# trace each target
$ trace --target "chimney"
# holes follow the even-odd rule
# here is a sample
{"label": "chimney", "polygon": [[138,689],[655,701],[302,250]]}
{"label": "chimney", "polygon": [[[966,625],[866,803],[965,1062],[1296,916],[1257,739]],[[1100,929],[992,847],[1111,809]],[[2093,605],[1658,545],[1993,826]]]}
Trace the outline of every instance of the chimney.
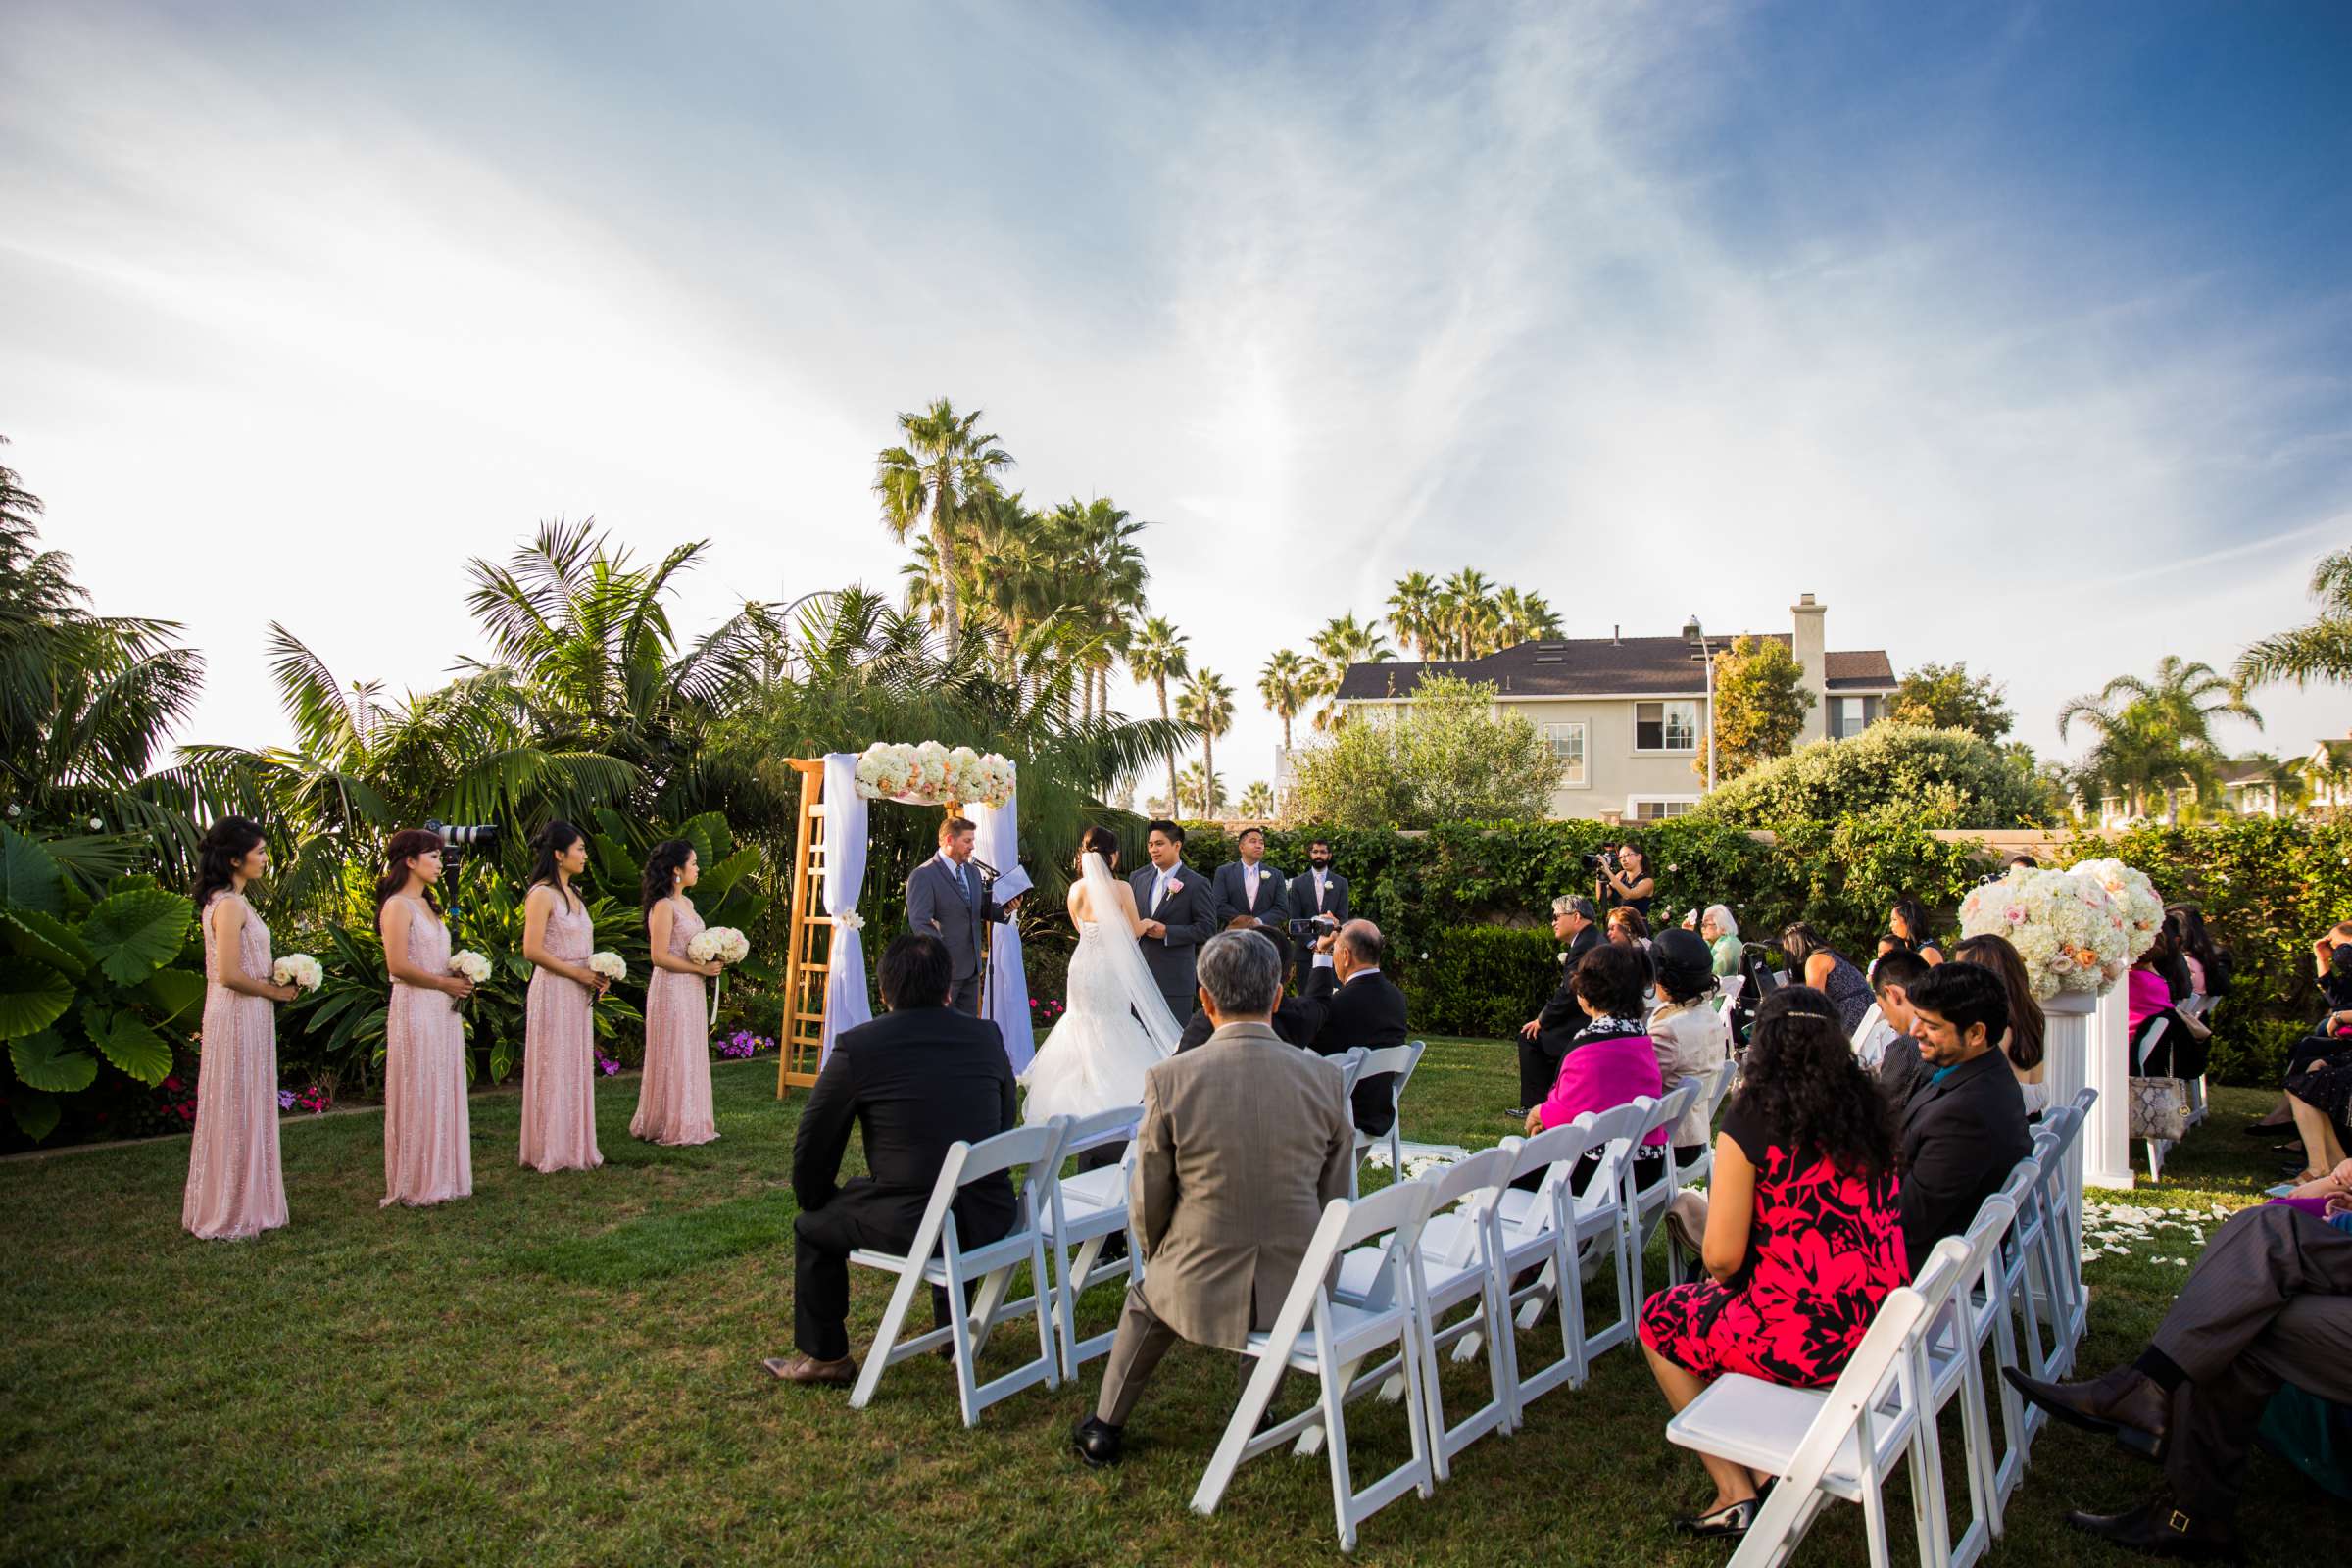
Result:
{"label": "chimney", "polygon": [[1612,625],[1612,644],[1615,645],[1621,643],[1621,623],[1617,623]]}
{"label": "chimney", "polygon": [[1799,745],[1824,739],[1828,733],[1828,690],[1826,682],[1826,606],[1817,603],[1814,593],[1801,593],[1798,603],[1790,608],[1793,618],[1792,654],[1803,668],[1803,685],[1814,694],[1817,703],[1806,714]]}

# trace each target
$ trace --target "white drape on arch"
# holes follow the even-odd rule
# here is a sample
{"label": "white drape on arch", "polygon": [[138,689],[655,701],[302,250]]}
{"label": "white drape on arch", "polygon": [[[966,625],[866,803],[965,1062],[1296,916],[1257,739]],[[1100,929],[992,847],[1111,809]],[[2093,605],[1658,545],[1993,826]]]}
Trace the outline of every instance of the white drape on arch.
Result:
{"label": "white drape on arch", "polygon": [[[1022,946],[1016,919],[994,927],[990,934],[988,972],[985,990],[986,1015],[1000,1026],[1014,1074],[1024,1073],[1036,1054]],[[1018,863],[1017,789],[1001,807],[967,807],[976,826],[975,855],[979,859],[1007,872]]]}
{"label": "white drape on arch", "polygon": [[838,1034],[871,1020],[860,930],[855,922],[846,923],[839,917],[854,916],[866,866],[869,839],[868,801],[858,792],[856,773],[859,753],[835,753],[824,756],[824,869],[821,887],[825,914],[833,920],[824,1022],[820,1045],[820,1067]]}

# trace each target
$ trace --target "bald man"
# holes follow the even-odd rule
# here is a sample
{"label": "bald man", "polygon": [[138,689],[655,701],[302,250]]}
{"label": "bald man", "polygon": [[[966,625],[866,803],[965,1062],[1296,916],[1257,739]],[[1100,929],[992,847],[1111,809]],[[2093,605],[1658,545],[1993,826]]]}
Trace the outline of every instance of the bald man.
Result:
{"label": "bald man", "polygon": [[[1321,1025],[1305,1046],[1328,1057],[1358,1047],[1374,1050],[1405,1044],[1408,1036],[1407,1004],[1403,992],[1381,972],[1386,944],[1378,927],[1367,919],[1352,919],[1317,945],[1314,965],[1300,1000],[1324,1007]],[[1387,1134],[1396,1116],[1390,1096],[1395,1074],[1380,1074],[1360,1080],[1353,1093],[1353,1116],[1358,1129],[1375,1136]]]}

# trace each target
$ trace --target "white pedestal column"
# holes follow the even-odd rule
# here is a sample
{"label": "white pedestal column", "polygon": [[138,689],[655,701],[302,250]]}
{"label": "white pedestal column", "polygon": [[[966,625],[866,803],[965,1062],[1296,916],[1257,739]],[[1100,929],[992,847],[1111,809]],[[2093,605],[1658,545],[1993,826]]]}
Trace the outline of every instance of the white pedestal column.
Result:
{"label": "white pedestal column", "polygon": [[[2047,1027],[2045,1046],[2045,1081],[2052,1109],[2070,1103],[2088,1081],[2092,1056],[2095,1000],[2085,993],[2061,993],[2043,1004]],[[2084,1177],[2084,1139],[2078,1136],[2067,1157],[2063,1187],[2067,1210],[2064,1221],[2070,1236],[2068,1256],[2079,1255]]]}
{"label": "white pedestal column", "polygon": [[2130,1129],[2129,1078],[2131,1073],[2127,986],[2119,984],[2098,1000],[2090,1021],[2087,1083],[2099,1096],[2087,1115],[2081,1139],[2083,1182],[2089,1186],[2128,1190],[2134,1186]]}

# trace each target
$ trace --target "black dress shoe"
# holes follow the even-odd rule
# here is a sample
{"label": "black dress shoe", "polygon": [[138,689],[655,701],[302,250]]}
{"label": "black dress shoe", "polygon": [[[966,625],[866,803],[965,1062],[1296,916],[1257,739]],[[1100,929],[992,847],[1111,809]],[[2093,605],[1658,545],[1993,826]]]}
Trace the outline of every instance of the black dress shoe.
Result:
{"label": "black dress shoe", "polygon": [[2062,1383],[2033,1379],[2014,1367],[2002,1367],[2003,1375],[2027,1399],[2061,1420],[2085,1431],[2112,1435],[2121,1446],[2142,1457],[2160,1461],[2166,1448],[2171,1400],[2159,1387],[2135,1368],[2128,1365],[2085,1383]]}
{"label": "black dress shoe", "polygon": [[1674,1527],[1678,1533],[1703,1539],[1736,1539],[1743,1536],[1753,1526],[1763,1501],[1759,1496],[1740,1500],[1704,1515],[1676,1519]]}
{"label": "black dress shoe", "polygon": [[2099,1515],[2077,1510],[2067,1515],[2069,1525],[2113,1544],[2153,1555],[2190,1559],[2206,1559],[2235,1556],[2237,1545],[2232,1525],[2209,1512],[2192,1514],[2161,1496],[2120,1515]]}
{"label": "black dress shoe", "polygon": [[1072,1437],[1073,1446],[1080,1458],[1090,1466],[1099,1468],[1116,1465],[1122,1457],[1123,1427],[1109,1424],[1090,1415],[1075,1426]]}

